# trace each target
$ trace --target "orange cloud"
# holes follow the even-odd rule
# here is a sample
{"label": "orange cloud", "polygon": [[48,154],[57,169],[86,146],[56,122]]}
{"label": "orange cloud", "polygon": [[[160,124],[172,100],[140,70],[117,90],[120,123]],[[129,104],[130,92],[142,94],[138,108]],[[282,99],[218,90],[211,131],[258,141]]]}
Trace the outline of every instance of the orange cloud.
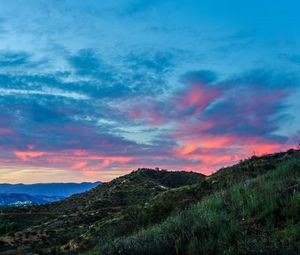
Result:
{"label": "orange cloud", "polygon": [[194,151],[197,147],[195,144],[191,143],[188,144],[181,148],[177,150],[176,151],[177,154],[180,155],[185,155],[189,154]]}
{"label": "orange cloud", "polygon": [[52,164],[62,164],[65,168],[73,170],[93,170],[93,171],[98,169],[109,168],[111,164],[116,163],[124,163],[122,164],[128,163],[134,160],[135,158],[131,156],[114,156],[97,154],[93,153],[83,150],[71,150],[67,151],[64,151],[57,153],[56,152],[48,153],[48,157],[44,160]]}
{"label": "orange cloud", "polygon": [[216,136],[202,134],[200,138],[194,137],[189,137],[180,141],[184,145],[174,151],[174,156],[182,158],[189,161],[199,161],[199,165],[190,165],[184,168],[187,170],[195,170],[206,174],[210,174],[221,167],[231,165],[238,162],[240,160],[255,155],[259,156],[278,151],[282,149],[286,149],[290,146],[284,146],[281,144],[267,141],[259,137],[245,137],[220,135]]}

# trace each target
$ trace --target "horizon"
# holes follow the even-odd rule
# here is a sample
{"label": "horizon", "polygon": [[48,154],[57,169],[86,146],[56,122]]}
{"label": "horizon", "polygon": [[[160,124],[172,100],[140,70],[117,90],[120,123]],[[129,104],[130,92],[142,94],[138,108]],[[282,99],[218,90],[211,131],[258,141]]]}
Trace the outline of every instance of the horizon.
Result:
{"label": "horizon", "polygon": [[223,166],[215,171],[212,172],[208,174],[204,174],[198,171],[194,171],[190,170],[190,171],[185,170],[181,170],[165,169],[157,167],[153,168],[148,168],[142,167],[135,169],[127,171],[129,172],[124,172],[124,174],[116,177],[112,179],[108,179],[107,181],[100,180],[92,181],[70,182],[44,182],[14,183],[15,182],[7,183],[1,183],[0,181],[0,185],[33,185],[38,184],[36,185],[43,184],[73,184],[94,183],[101,183],[101,184],[109,182],[115,179],[116,178],[128,175],[141,169],[147,169],[161,171],[175,172],[177,171],[182,172],[195,173],[202,174],[206,177],[208,177],[216,173],[221,170],[232,167],[233,166],[241,162],[249,159],[252,157],[262,157],[280,153],[284,153],[290,150],[299,151],[300,145],[299,143],[297,146],[291,147],[289,148],[285,151],[278,151],[273,153],[269,153],[258,156],[254,154],[250,157],[242,159],[241,158],[239,162],[234,163],[230,165]]}
{"label": "horizon", "polygon": [[159,1],[155,0],[97,1],[27,1],[25,6],[20,0],[14,0],[0,3],[0,183],[16,184],[106,182],[142,167],[189,171],[210,175],[221,168],[232,165],[254,155],[259,156],[298,147],[300,140],[300,50],[300,18],[297,12],[300,3],[296,1],[264,3],[256,0],[247,2],[229,1]]}
{"label": "horizon", "polygon": [[84,181],[82,182],[52,182],[36,183],[0,183],[0,185],[31,185],[38,184],[36,185],[45,184],[76,184],[91,183],[105,183],[101,181],[89,182]]}

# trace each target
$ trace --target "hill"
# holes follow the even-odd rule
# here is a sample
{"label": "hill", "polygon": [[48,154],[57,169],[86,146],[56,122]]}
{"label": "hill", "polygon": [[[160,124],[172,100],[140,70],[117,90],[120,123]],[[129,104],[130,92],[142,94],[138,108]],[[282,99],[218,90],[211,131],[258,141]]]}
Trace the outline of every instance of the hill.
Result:
{"label": "hill", "polygon": [[300,244],[300,186],[300,151],[290,150],[284,153],[278,153],[261,157],[253,157],[231,167],[227,167],[208,177],[196,173],[180,172],[172,172],[148,169],[141,169],[97,187],[87,192],[72,196],[65,200],[45,205],[1,210],[0,215],[2,234],[0,238],[0,252],[17,252],[47,254],[79,253],[94,254],[206,254],[299,254]]}
{"label": "hill", "polygon": [[[206,178],[203,175],[194,173],[160,171],[148,169],[140,169],[130,174],[119,178],[107,183],[105,183],[87,192],[74,195],[65,200],[54,203],[41,206],[37,206],[18,208],[11,208],[0,211],[0,221],[4,224],[8,224],[12,222],[16,222],[14,235],[9,238],[7,243],[7,237],[2,237],[2,250],[14,250],[18,247],[22,247],[24,243],[30,243],[30,250],[42,250],[51,254],[58,249],[71,250],[76,249],[67,242],[78,242],[73,240],[93,229],[92,226],[126,213],[130,207],[147,201],[158,194],[174,187],[186,184],[191,184]],[[44,240],[37,238],[39,236],[47,236]]]}

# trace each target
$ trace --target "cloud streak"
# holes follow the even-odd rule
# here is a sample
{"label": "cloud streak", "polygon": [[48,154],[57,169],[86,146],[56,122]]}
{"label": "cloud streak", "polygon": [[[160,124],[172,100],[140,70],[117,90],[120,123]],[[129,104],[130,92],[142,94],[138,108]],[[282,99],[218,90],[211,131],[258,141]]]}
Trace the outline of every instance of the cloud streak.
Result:
{"label": "cloud streak", "polygon": [[0,89],[0,92],[1,96],[14,96],[23,95],[28,96],[32,95],[47,96],[61,97],[68,98],[76,100],[87,100],[90,98],[86,96],[85,95],[74,92],[68,92],[60,90],[48,88],[46,87],[42,90],[32,90],[12,89]]}

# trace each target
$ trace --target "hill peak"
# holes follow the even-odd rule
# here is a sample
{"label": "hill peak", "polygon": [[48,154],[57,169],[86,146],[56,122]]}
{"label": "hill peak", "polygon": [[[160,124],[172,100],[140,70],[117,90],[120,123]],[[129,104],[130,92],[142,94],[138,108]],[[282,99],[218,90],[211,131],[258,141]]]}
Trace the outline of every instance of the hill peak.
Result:
{"label": "hill peak", "polygon": [[124,176],[117,178],[111,182],[122,182],[126,181],[135,182],[136,184],[140,184],[146,182],[153,182],[159,185],[165,186],[171,188],[192,184],[205,178],[205,175],[199,173],[182,171],[173,171],[162,169],[157,168],[153,169],[149,168],[139,168]]}

